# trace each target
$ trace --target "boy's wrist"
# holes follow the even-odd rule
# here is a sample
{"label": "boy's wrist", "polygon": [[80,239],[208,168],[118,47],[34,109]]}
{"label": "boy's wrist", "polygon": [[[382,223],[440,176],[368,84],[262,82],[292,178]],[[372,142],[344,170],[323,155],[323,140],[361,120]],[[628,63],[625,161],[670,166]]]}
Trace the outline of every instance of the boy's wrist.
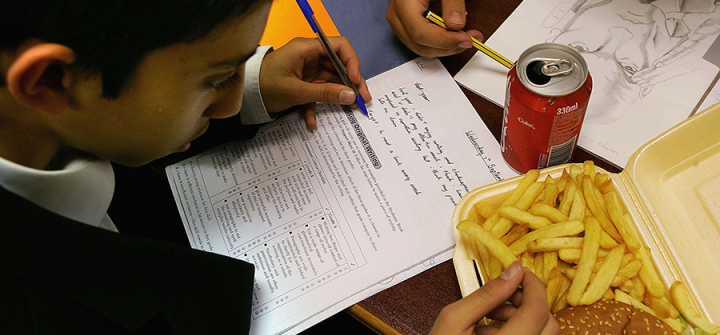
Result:
{"label": "boy's wrist", "polygon": [[245,80],[244,78],[245,90],[243,96],[243,102],[240,113],[242,125],[254,124],[270,122],[276,118],[270,115],[265,107],[261,93],[259,79],[262,62],[265,56],[275,49],[271,46],[260,46],[256,49],[256,53],[246,62],[245,71]]}

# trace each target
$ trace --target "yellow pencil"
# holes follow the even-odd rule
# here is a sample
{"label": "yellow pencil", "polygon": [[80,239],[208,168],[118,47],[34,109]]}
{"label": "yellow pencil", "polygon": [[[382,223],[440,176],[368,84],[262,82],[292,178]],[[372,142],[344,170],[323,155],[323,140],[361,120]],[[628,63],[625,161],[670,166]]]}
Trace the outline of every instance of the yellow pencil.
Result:
{"label": "yellow pencil", "polygon": [[[476,39],[472,37],[473,46],[482,52],[506,67],[511,68],[514,63],[504,57]],[[425,16],[428,20],[437,25],[443,28],[448,29],[441,17],[430,11],[426,11]]]}

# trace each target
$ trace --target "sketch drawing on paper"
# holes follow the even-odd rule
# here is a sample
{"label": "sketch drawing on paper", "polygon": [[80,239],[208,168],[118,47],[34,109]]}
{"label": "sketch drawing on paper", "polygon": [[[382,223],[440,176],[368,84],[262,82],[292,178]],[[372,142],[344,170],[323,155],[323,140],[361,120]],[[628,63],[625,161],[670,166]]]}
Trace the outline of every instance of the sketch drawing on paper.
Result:
{"label": "sketch drawing on paper", "polygon": [[717,4],[720,0],[562,0],[544,20],[542,26],[550,31],[546,41],[572,46],[582,54],[593,71],[593,108],[589,109],[585,121],[590,124],[607,124],[615,122],[626,113],[637,99],[644,99],[652,96],[653,88],[656,84],[699,70],[697,46],[707,39],[716,37],[720,31],[720,17]]}

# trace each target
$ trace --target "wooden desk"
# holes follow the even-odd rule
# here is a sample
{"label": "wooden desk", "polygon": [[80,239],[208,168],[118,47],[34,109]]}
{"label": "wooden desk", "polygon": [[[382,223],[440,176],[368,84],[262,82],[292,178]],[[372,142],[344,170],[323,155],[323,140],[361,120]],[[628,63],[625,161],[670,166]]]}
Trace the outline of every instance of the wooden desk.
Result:
{"label": "wooden desk", "polygon": [[[443,307],[461,298],[461,294],[452,260],[442,263],[431,269],[364,300],[349,308],[347,312],[380,334],[428,334],[437,316]],[[468,19],[467,28],[480,30],[487,39],[493,33],[521,2],[521,0],[466,0]],[[502,108],[463,88],[463,90],[478,113],[499,143],[502,120]],[[460,54],[440,59],[451,75],[455,75],[470,59],[476,51],[470,50]],[[596,165],[614,173],[620,172],[617,168],[599,160],[579,148],[572,157],[571,162],[581,162],[592,159]],[[431,8],[435,13],[441,13],[440,8]]]}

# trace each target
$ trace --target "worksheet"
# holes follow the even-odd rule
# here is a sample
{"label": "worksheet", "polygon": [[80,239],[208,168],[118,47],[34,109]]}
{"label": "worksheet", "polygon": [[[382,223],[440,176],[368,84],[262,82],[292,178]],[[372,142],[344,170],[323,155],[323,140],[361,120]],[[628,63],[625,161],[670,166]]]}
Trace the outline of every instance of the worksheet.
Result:
{"label": "worksheet", "polygon": [[[599,157],[621,168],[625,166],[630,156],[641,146],[691,115],[718,73],[718,66],[705,59],[705,55],[720,33],[720,6],[715,5],[715,1],[701,0],[684,1],[670,0],[647,1],[629,0],[527,0],[522,2],[487,41],[487,45],[514,62],[528,47],[542,43],[556,43],[570,46],[579,52],[587,62],[593,83],[593,87],[578,145]],[[502,107],[505,97],[505,84],[508,70],[478,51],[455,77],[460,84]]]}
{"label": "worksheet", "polygon": [[472,189],[518,175],[504,162],[497,142],[440,61],[418,58],[367,81],[374,100],[368,104],[369,116],[339,105],[317,105],[318,130],[310,132],[299,114],[292,114],[268,124],[251,140],[227,144],[167,167],[166,171],[191,244],[195,248],[229,256],[254,263],[256,272],[251,334],[298,333],[327,317],[387,287],[451,258],[454,242],[451,226],[452,213],[460,198]]}

